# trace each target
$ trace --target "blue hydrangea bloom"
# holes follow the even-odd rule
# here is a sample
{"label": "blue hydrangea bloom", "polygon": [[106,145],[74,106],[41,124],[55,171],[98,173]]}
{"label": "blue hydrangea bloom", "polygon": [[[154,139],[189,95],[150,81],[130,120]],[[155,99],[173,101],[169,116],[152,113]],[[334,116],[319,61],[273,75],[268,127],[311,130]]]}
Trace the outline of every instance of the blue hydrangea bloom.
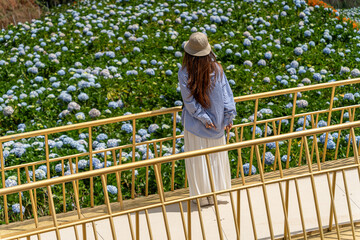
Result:
{"label": "blue hydrangea bloom", "polygon": [[266,152],[265,155],[265,164],[267,165],[271,165],[273,164],[275,160],[275,156],[270,152]]}
{"label": "blue hydrangea bloom", "polygon": [[298,56],[303,54],[303,49],[300,47],[296,47],[294,50],[295,55],[297,55]]}
{"label": "blue hydrangea bloom", "polygon": [[345,100],[354,101],[354,94],[350,93],[346,93],[343,98]]}
{"label": "blue hydrangea bloom", "polygon": [[112,194],[116,195],[118,192],[118,191],[117,187],[116,187],[112,185],[107,185],[107,191],[111,194]]}
{"label": "blue hydrangea bloom", "polygon": [[[249,175],[249,171],[250,165],[249,163],[245,163],[243,166],[244,175]],[[251,172],[252,176],[254,173],[255,175],[257,171],[255,166],[252,165]]]}
{"label": "blue hydrangea bloom", "polygon": [[336,145],[334,141],[330,140],[328,140],[327,147],[328,150],[334,150],[336,147]]}
{"label": "blue hydrangea bloom", "polygon": [[[281,158],[282,163],[283,162],[287,162],[287,155],[283,155]],[[289,163],[291,160],[291,155],[289,158]]]}
{"label": "blue hydrangea bloom", "polygon": [[78,161],[78,169],[82,170],[86,168],[88,164],[86,160],[82,159]]}
{"label": "blue hydrangea bloom", "polygon": [[62,172],[62,164],[60,163],[55,166],[55,171],[59,173]]}
{"label": "blue hydrangea bloom", "polygon": [[[14,204],[12,206],[12,211],[17,214],[21,213],[20,212],[20,204],[18,203]],[[22,204],[21,208],[22,206],[22,212],[24,215],[25,209],[25,208]]]}
{"label": "blue hydrangea bloom", "polygon": [[306,100],[300,99],[302,100],[298,100],[296,101],[297,107],[302,108],[304,108],[308,106],[308,102]]}
{"label": "blue hydrangea bloom", "polygon": [[266,61],[263,59],[262,59],[258,61],[258,65],[261,66],[266,66]]}
{"label": "blue hydrangea bloom", "polygon": [[46,178],[46,175],[45,171],[44,171],[41,169],[36,169],[35,171],[35,175],[36,179],[40,180]]}
{"label": "blue hydrangea bloom", "polygon": [[77,120],[85,120],[86,117],[84,113],[82,112],[78,112],[80,113],[76,113],[75,116]]}
{"label": "blue hydrangea bloom", "polygon": [[266,146],[267,147],[270,149],[272,149],[276,147],[276,142],[269,142],[271,143],[267,143]]}
{"label": "blue hydrangea bloom", "polygon": [[109,139],[108,138],[108,136],[106,134],[102,133],[100,133],[96,138],[97,141],[101,141]]}
{"label": "blue hydrangea bloom", "polygon": [[314,80],[319,81],[321,81],[322,77],[323,76],[319,73],[314,73],[313,76]]}
{"label": "blue hydrangea bloom", "polygon": [[317,127],[323,127],[327,126],[327,122],[323,120],[320,120],[317,125]]}
{"label": "blue hydrangea bloom", "polygon": [[15,176],[12,176],[8,177],[5,181],[5,187],[12,187],[17,185],[17,177]]}
{"label": "blue hydrangea bloom", "polygon": [[85,101],[89,99],[89,96],[85,93],[81,93],[78,95],[78,99],[81,101]]}
{"label": "blue hydrangea bloom", "polygon": [[266,52],[264,56],[266,60],[267,58],[268,60],[272,58],[272,54],[269,50],[268,52]]}
{"label": "blue hydrangea bloom", "polygon": [[[261,137],[263,133],[260,127],[256,126],[255,130],[255,134],[256,136]],[[251,132],[253,132],[253,126],[251,129]]]}
{"label": "blue hydrangea bloom", "polygon": [[[325,142],[326,137],[326,133],[323,133],[320,137],[320,143],[324,144]],[[328,141],[331,140],[333,140],[333,138],[331,134],[328,134]]]}
{"label": "blue hydrangea bloom", "polygon": [[127,123],[123,125],[122,124],[121,130],[122,130],[128,133],[132,133],[133,129],[131,124]]}
{"label": "blue hydrangea bloom", "polygon": [[151,124],[148,129],[148,131],[150,134],[156,132],[158,128],[159,130],[160,127],[156,124]]}

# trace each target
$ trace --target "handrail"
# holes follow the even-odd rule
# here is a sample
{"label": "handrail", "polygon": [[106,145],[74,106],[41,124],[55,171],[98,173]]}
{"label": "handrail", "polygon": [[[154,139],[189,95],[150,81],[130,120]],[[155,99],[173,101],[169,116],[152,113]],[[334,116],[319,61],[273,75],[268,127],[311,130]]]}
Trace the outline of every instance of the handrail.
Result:
{"label": "handrail", "polygon": [[48,179],[40,181],[28,183],[16,186],[0,189],[0,196],[19,192],[61,183],[66,182],[107,174],[153,165],[187,158],[197,156],[223,151],[228,151],[272,142],[276,142],[288,139],[298,138],[337,130],[341,130],[360,127],[360,120],[358,121],[350,122],[318,128],[284,134],[261,138],[219,146],[198,150],[185,152],[173,155],[151,159],[120,165],[85,172],[77,173],[65,176],[61,176],[57,178]]}
{"label": "handrail", "polygon": [[262,93],[257,93],[249,95],[236,97],[234,98],[235,102],[245,101],[258,99],[259,98],[264,98],[271,97],[298,92],[308,91],[312,90],[316,90],[324,88],[340,86],[344,85],[348,85],[356,83],[360,83],[360,78],[355,78],[353,79],[336,81],[332,82],[316,84],[312,85],[291,88],[272,91],[270,91]]}
{"label": "handrail", "polygon": [[[92,127],[107,124],[131,120],[136,119],[164,114],[177,112],[181,111],[181,107],[179,106],[177,107],[173,107],[150,111],[109,118],[79,123],[63,126],[56,127],[28,132],[0,137],[0,143],[3,142],[36,136],[54,133],[79,129],[87,127]],[[334,87],[344,85],[348,85],[356,83],[360,83],[360,78],[353,78],[355,79],[337,81],[306,86],[301,87],[297,87],[266,92],[253,94],[242,96],[234,97],[234,102],[239,102],[258,99],[262,98],[278,96],[291,93],[298,92],[321,89],[330,87]]]}

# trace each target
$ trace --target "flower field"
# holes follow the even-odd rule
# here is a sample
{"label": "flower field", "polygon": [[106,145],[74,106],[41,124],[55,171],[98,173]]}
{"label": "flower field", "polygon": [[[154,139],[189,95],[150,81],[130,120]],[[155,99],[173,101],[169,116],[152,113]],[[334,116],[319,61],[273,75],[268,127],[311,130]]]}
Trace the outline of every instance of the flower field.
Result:
{"label": "flower field", "polygon": [[[280,0],[206,1],[206,5],[200,1],[137,1],[104,0],[100,1],[81,1],[71,5],[59,6],[43,19],[35,20],[31,23],[21,23],[0,32],[0,136],[130,114],[182,105],[177,73],[182,61],[183,45],[192,32],[200,31],[206,33],[217,57],[224,69],[235,96],[239,96],[294,87],[360,77],[360,32],[357,26],[360,10],[356,9],[334,11],[330,8],[301,0]],[[4,166],[9,166],[45,159],[45,141],[43,136],[3,143]],[[131,143],[133,128],[130,121],[96,128],[93,134],[92,149],[97,150]],[[89,151],[88,135],[86,129],[63,134],[54,134],[49,137],[50,158]],[[146,119],[137,123],[136,142],[172,135],[172,122],[170,118],[159,117]],[[313,91],[298,95],[296,104],[300,111],[307,112],[329,108],[330,91]],[[281,96],[259,104],[259,112],[264,119],[292,114],[292,96]],[[358,104],[360,100],[359,85],[337,88],[334,101],[334,107]],[[49,170],[43,165],[30,172],[30,177],[39,180],[46,179],[47,170],[52,177],[71,174],[69,164],[65,161],[65,168],[62,163],[53,164]],[[24,192],[22,210],[19,204],[19,196],[15,194],[7,196],[11,220],[18,220],[20,210],[29,217],[31,208],[28,195]],[[253,121],[254,103],[237,104],[237,115],[234,124]],[[333,134],[329,136],[327,147],[331,153],[339,136],[345,147],[349,135],[339,135]],[[175,179],[176,187],[183,187],[184,162],[177,166]],[[136,190],[138,194],[143,194],[145,170],[137,171]],[[270,165],[274,163],[275,144],[269,143],[265,156],[265,164]],[[108,191],[113,200],[117,200],[116,176],[108,179]],[[15,172],[5,171],[6,187],[17,185],[18,181]],[[84,181],[80,185],[79,191],[84,193],[82,205],[89,206],[88,183]],[[93,157],[93,169],[103,168],[105,164],[103,152]],[[153,152],[146,153],[146,148],[137,147],[136,160],[155,157]],[[125,179],[131,179],[131,172],[124,174],[123,197],[130,197],[129,186]],[[80,171],[89,170],[89,158],[79,159],[78,166]],[[154,193],[156,188],[153,171],[149,171],[149,192]],[[294,129],[299,130],[312,119],[300,118],[295,124]],[[55,186],[54,196],[60,203],[63,199],[60,186]],[[131,162],[132,154],[131,150],[121,152],[123,161]],[[176,153],[183,151],[183,142],[180,138],[176,143]],[[171,145],[162,147],[163,155],[172,154]],[[163,167],[164,177],[169,176],[171,169],[170,164]],[[177,116],[177,134],[182,133],[181,118]],[[327,126],[326,117],[319,119],[318,127]],[[263,128],[255,128],[256,136],[264,136]],[[101,181],[95,181],[95,191],[101,192]],[[45,203],[41,206],[41,198],[38,207],[43,214],[47,211]],[[102,194],[98,194],[95,199],[96,203],[102,204]],[[281,152],[281,159],[286,162],[286,147]],[[38,198],[46,194],[46,190],[38,190]],[[244,163],[245,174],[249,173],[249,163]],[[325,141],[325,136],[321,135],[318,140],[322,145]],[[21,182],[26,183],[26,176],[22,171]],[[109,154],[107,165],[111,166],[113,160]],[[350,116],[347,111],[343,116],[346,122]],[[169,182],[164,180],[165,189],[169,189]],[[252,166],[251,172],[256,174],[256,166]],[[232,159],[236,158],[235,153],[229,153]],[[1,212],[4,198],[0,198]],[[68,205],[66,210],[72,210],[74,206]],[[236,169],[236,163],[232,160],[232,166]],[[353,21],[343,20],[350,17]],[[56,209],[62,208],[61,203]],[[355,138],[360,141],[360,135]]]}

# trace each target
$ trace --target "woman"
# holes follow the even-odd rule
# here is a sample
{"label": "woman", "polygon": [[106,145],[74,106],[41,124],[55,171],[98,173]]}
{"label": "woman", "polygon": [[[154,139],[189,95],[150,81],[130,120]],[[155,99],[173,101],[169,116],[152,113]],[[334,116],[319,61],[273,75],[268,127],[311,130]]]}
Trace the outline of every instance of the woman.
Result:
{"label": "woman", "polygon": [[[184,103],[181,121],[184,127],[184,145],[185,151],[189,151],[211,147],[226,144],[224,133],[225,128],[228,133],[232,125],[232,121],[236,114],[236,110],[232,92],[224,72],[221,65],[217,62],[206,35],[200,32],[197,32],[192,34],[184,46],[185,53],[182,66],[179,70],[178,75],[182,98]],[[199,156],[185,159],[185,165],[189,186],[190,196],[211,192],[211,187],[206,162],[205,156]],[[214,179],[215,191],[231,188],[231,178],[228,154],[226,151],[209,155],[212,174]],[[214,203],[213,197],[199,199],[202,206]]]}

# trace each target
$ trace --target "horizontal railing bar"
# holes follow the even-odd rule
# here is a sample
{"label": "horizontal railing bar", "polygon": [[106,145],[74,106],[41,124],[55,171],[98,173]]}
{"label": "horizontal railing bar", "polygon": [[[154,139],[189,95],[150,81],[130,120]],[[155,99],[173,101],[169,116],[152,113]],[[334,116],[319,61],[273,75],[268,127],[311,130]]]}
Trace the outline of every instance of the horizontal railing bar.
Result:
{"label": "horizontal railing bar", "polygon": [[[271,122],[286,119],[290,119],[293,117],[290,115],[286,115],[288,116],[285,116],[273,118],[261,120],[257,120],[256,123],[257,125]],[[311,112],[308,112],[296,114],[295,113],[294,118],[302,117],[307,115],[320,114],[329,112],[330,110],[331,109],[324,109],[322,110],[315,111]],[[344,109],[360,107],[360,103],[355,105],[346,106],[335,108],[334,107],[331,111],[332,112],[340,111]],[[246,123],[242,123],[235,125],[233,125],[233,129],[235,127],[243,127],[252,126],[255,124],[252,122],[248,122]]]}
{"label": "horizontal railing bar", "polygon": [[149,111],[138,113],[108,118],[104,119],[85,122],[62,126],[44,129],[28,132],[16,134],[5,136],[0,137],[0,142],[4,142],[26,138],[43,135],[57,133],[66,131],[70,131],[79,129],[93,127],[108,124],[120,122],[124,121],[128,121],[141,118],[150,117],[177,112],[181,111],[181,105],[176,107],[159,109],[157,110]]}
{"label": "horizontal railing bar", "polygon": [[[28,132],[0,137],[0,143],[3,142],[42,135],[74,130],[98,126],[106,124],[114,123],[136,119],[155,116],[165,114],[179,112],[181,111],[181,106],[176,106],[178,107],[164,108],[162,109],[144,112],[109,118],[68,125],[46,129],[44,129]],[[354,79],[337,81],[306,86],[285,89],[261,93],[259,93],[243,96],[235,97],[233,101],[238,102],[259,99],[293,93],[298,92],[328,88],[335,86],[348,85],[356,83],[360,83],[360,78],[356,78]]]}
{"label": "horizontal railing bar", "polygon": [[[28,166],[37,165],[42,163],[46,163],[46,159],[34,162],[21,164],[18,165],[5,167],[4,170],[11,170]],[[84,153],[74,154],[61,157],[53,158],[50,159],[50,162],[58,161],[76,157],[89,156],[89,151]],[[108,151],[118,150],[132,147],[132,144],[124,145],[105,149],[97,150],[93,150],[92,154],[100,153]],[[155,139],[138,143],[135,143],[135,146],[150,144],[159,142],[164,141],[172,140],[174,137],[167,137],[163,138]],[[257,125],[285,119],[289,119],[293,118],[289,115],[287,116],[279,117],[275,118],[260,120],[257,121]],[[294,115],[295,118],[308,115],[326,113],[330,111],[328,108],[324,110],[315,111],[311,112],[301,113]],[[356,105],[353,105],[335,108],[331,110],[332,112],[339,111],[350,108],[360,107],[360,103]],[[249,122],[247,123],[243,123],[237,124],[232,127],[233,128],[252,126],[254,122]],[[176,139],[184,137],[183,133],[182,135],[176,135]]]}
{"label": "horizontal railing bar", "polygon": [[7,188],[0,189],[0,196],[27,190],[44,187],[48,185],[51,185],[78,180],[101,175],[114,173],[120,171],[124,171],[163,163],[187,158],[197,156],[218,152],[234,150],[240,148],[244,148],[283,140],[303,137],[331,131],[348,129],[356,127],[360,127],[360,121],[351,122],[312,129],[272,136],[264,138],[255,139],[219,146],[203,149],[185,152],[173,155],[151,159],[120,165],[84,172],[69,175],[25,184]]}
{"label": "horizontal railing bar", "polygon": [[[5,171],[39,164],[46,163],[46,159],[34,162],[21,164],[13,166],[9,166],[4,168]],[[76,157],[89,156],[89,151],[84,153],[74,154],[61,157],[53,158],[50,159],[50,162],[58,161]],[[145,145],[165,141],[172,140],[174,137],[166,137],[164,138],[154,139],[138,143],[135,143],[135,146]],[[132,147],[132,144],[124,145],[105,149],[97,150],[93,150],[92,154],[100,153],[108,151],[118,150]],[[290,115],[286,116],[274,118],[261,120],[257,120],[257,124],[263,124],[269,122],[277,121],[285,119],[289,119],[293,118]],[[295,118],[308,115],[326,113],[330,111],[328,108],[324,110],[315,111],[311,112],[301,113],[294,115]],[[360,103],[356,105],[353,105],[335,108],[331,110],[332,112],[339,111],[350,108],[360,107]],[[233,128],[252,126],[254,122],[249,122],[247,123],[243,123],[237,124],[232,127]],[[182,135],[176,135],[176,139],[184,137],[183,133]]]}
{"label": "horizontal railing bar", "polygon": [[[338,171],[345,170],[357,169],[359,167],[358,164],[351,164],[351,165],[336,167],[338,168],[328,169],[322,170],[310,173],[306,173],[298,175],[294,175],[267,181],[254,183],[247,185],[242,185],[228,189],[217,191],[214,193],[217,195],[223,194],[260,186],[264,184],[267,185],[273,184],[285,181],[290,181],[296,179],[307,177],[314,175],[319,175]],[[201,194],[200,195],[192,196],[174,200],[166,201],[163,203],[157,203],[145,206],[123,210],[116,212],[112,213],[112,217],[117,217],[125,214],[139,211],[143,211],[146,209],[150,209],[163,206],[162,205],[166,205],[177,204],[175,203],[190,201],[194,199],[210,196],[214,194],[211,192],[207,193]],[[107,219],[110,216],[107,214],[103,214],[98,216],[88,218],[84,218],[67,223],[59,223],[58,228],[61,229],[71,227],[85,223]],[[55,226],[43,229],[38,229],[30,233],[32,234],[44,233],[50,231],[55,230]],[[22,233],[24,234],[15,235],[19,238],[28,236],[28,233]],[[3,239],[7,239],[6,237]]]}
{"label": "horizontal railing bar", "polygon": [[354,84],[356,83],[360,83],[360,78],[355,78],[353,79],[347,80],[343,80],[325,83],[316,84],[312,85],[291,88],[272,91],[260,93],[258,93],[242,96],[236,97],[234,98],[235,102],[245,101],[259,99],[277,96],[287,94],[306,91],[315,90],[337,86]]}

